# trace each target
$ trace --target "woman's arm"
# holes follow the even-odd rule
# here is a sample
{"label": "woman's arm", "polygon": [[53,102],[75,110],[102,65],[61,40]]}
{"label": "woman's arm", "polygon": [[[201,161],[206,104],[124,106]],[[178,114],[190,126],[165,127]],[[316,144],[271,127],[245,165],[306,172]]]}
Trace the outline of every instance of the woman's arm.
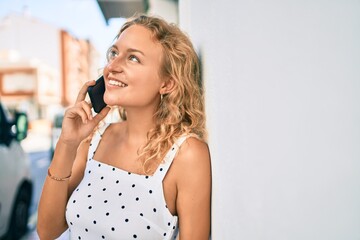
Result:
{"label": "woman's arm", "polygon": [[91,105],[84,101],[88,87],[94,85],[96,81],[89,81],[81,88],[74,106],[66,110],[63,121],[61,134],[55,150],[53,159],[49,168],[49,176],[46,178],[39,204],[38,213],[38,220],[37,229],[40,239],[44,240],[57,238],[62,233],[66,230],[67,226],[65,218],[65,210],[68,199],[74,188],[78,185],[82,178],[86,160],[86,155],[88,147],[85,140],[93,131],[100,121],[106,116],[110,109],[106,106],[97,116],[92,117]]}
{"label": "woman's arm", "polygon": [[[86,162],[86,155],[89,144],[85,142],[80,145],[78,150],[68,146],[61,141],[59,141],[56,148],[52,162],[49,168],[51,172],[51,175],[62,178],[68,176],[72,172],[69,180],[61,181],[57,181],[47,176],[43,188],[41,198],[39,203],[37,231],[41,240],[55,239],[61,235],[68,227],[65,218],[65,212],[67,201],[73,190],[79,183],[81,181]],[[75,159],[74,165],[72,159]]]}
{"label": "woman's arm", "polygon": [[208,240],[210,235],[211,215],[211,167],[209,150],[206,144],[195,138],[189,138],[181,147],[175,162],[177,170],[177,195],[176,206],[179,219],[179,236],[181,240]]}

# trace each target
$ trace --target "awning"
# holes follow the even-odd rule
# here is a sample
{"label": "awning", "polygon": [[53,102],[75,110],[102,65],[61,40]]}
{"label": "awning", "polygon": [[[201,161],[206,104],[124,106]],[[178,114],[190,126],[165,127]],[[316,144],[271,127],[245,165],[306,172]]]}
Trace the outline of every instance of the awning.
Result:
{"label": "awning", "polygon": [[148,0],[97,0],[97,2],[101,10],[106,22],[107,25],[110,18],[128,18],[132,16],[136,13],[145,13],[148,9],[148,4],[149,6]]}

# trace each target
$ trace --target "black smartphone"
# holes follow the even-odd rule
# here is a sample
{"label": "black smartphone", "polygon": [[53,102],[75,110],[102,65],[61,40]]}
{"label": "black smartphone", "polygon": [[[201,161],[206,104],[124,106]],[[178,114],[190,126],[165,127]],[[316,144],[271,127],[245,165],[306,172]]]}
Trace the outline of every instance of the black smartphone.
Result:
{"label": "black smartphone", "polygon": [[103,97],[104,97],[105,88],[105,84],[103,76],[100,77],[100,78],[96,80],[96,84],[93,86],[88,87],[88,89],[87,91],[89,95],[92,105],[93,108],[96,113],[98,113],[107,105],[104,101]]}

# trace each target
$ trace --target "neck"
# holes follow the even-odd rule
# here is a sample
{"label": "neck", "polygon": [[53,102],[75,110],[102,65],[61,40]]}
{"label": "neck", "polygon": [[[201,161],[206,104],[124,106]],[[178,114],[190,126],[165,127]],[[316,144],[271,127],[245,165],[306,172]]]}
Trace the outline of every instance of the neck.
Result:
{"label": "neck", "polygon": [[141,109],[127,109],[126,132],[127,137],[130,142],[139,142],[143,143],[146,142],[147,138],[147,134],[149,130],[155,126],[155,124],[153,116],[154,112],[153,110]]}

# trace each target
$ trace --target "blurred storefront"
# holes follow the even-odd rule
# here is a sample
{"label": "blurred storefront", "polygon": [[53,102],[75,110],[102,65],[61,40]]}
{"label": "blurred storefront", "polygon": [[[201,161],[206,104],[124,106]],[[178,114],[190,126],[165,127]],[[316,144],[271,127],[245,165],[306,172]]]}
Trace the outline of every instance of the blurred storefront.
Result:
{"label": "blurred storefront", "polygon": [[99,64],[100,55],[88,40],[78,39],[64,30],[56,28],[30,16],[18,14],[12,14],[1,20],[0,21],[0,95],[1,101],[11,109],[19,109],[25,111],[29,114],[30,121],[40,119],[51,121],[55,115],[74,102],[78,91],[84,82],[97,77],[99,72]]}
{"label": "blurred storefront", "polygon": [[0,94],[1,100],[8,108],[26,111],[29,115],[30,119],[45,118],[53,111],[60,108],[61,93],[60,89],[61,85],[59,73],[56,69],[51,67],[46,64],[35,59],[25,60],[27,59],[21,59],[17,51],[2,51],[0,61]]}

